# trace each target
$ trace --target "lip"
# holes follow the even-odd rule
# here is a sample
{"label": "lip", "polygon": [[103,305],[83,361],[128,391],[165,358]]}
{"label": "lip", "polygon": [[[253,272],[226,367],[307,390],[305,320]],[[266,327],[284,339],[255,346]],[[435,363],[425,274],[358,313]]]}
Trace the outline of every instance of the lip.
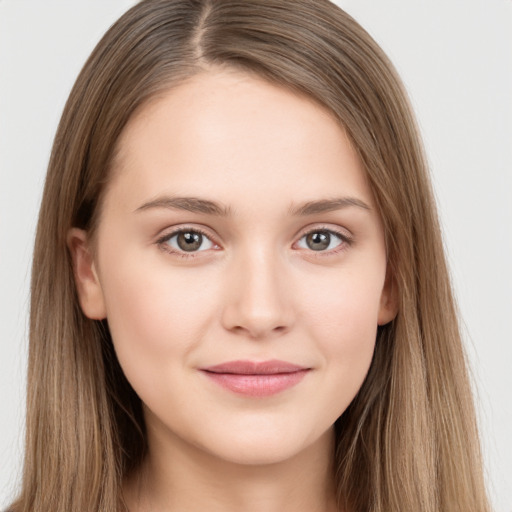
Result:
{"label": "lip", "polygon": [[311,368],[306,367],[279,360],[272,360],[260,362],[236,360],[200,369],[206,376],[217,384],[235,393],[248,396],[257,397],[270,396],[279,393],[296,385],[304,378]]}

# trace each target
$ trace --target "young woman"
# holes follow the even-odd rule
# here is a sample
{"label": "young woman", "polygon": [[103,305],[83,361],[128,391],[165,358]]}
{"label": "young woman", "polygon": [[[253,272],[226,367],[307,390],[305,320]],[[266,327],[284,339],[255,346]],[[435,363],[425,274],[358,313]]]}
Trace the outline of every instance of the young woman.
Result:
{"label": "young woman", "polygon": [[403,88],[387,58],[363,29],[339,8],[324,0],[144,0],[129,11],[108,31],[85,65],[71,93],[55,138],[40,214],[33,265],[26,449],[23,488],[12,511],[172,511],[176,510],[325,511],[489,511],[485,493],[472,400],[436,214],[421,145]]}

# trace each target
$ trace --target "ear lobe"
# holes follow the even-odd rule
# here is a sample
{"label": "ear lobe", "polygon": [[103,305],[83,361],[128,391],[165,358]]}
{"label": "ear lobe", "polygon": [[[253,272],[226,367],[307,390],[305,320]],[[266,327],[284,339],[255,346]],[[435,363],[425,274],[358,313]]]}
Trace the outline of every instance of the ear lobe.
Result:
{"label": "ear lobe", "polygon": [[378,325],[382,326],[392,321],[396,316],[398,312],[398,288],[392,275],[392,274],[388,268],[384,285],[381,296],[378,318]]}
{"label": "ear lobe", "polygon": [[74,277],[81,309],[86,316],[91,319],[101,320],[106,318],[106,310],[105,303],[101,286],[96,270],[93,256],[88,239],[86,231],[77,228],[73,228],[68,232],[67,241],[67,245],[71,255],[73,266]]}

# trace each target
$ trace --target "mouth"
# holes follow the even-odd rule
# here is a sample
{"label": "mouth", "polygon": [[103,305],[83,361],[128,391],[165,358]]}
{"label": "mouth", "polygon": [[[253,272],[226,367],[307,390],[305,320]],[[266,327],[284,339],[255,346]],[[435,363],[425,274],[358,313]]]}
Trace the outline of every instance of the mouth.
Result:
{"label": "mouth", "polygon": [[279,393],[296,385],[304,378],[311,368],[301,366],[277,360],[260,362],[246,361],[232,361],[200,369],[211,380],[222,387],[238,394],[255,397],[261,397],[270,396]]}

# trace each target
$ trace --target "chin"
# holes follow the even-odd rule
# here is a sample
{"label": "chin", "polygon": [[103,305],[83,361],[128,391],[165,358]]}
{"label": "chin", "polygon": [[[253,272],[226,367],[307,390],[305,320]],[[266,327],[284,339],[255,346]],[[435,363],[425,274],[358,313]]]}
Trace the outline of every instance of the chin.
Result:
{"label": "chin", "polygon": [[299,457],[310,450],[319,450],[321,445],[329,448],[334,430],[332,426],[325,432],[319,434],[294,432],[292,428],[287,433],[281,430],[238,433],[227,437],[217,436],[215,445],[203,446],[203,450],[207,451],[212,455],[229,463],[250,466],[278,464]]}

